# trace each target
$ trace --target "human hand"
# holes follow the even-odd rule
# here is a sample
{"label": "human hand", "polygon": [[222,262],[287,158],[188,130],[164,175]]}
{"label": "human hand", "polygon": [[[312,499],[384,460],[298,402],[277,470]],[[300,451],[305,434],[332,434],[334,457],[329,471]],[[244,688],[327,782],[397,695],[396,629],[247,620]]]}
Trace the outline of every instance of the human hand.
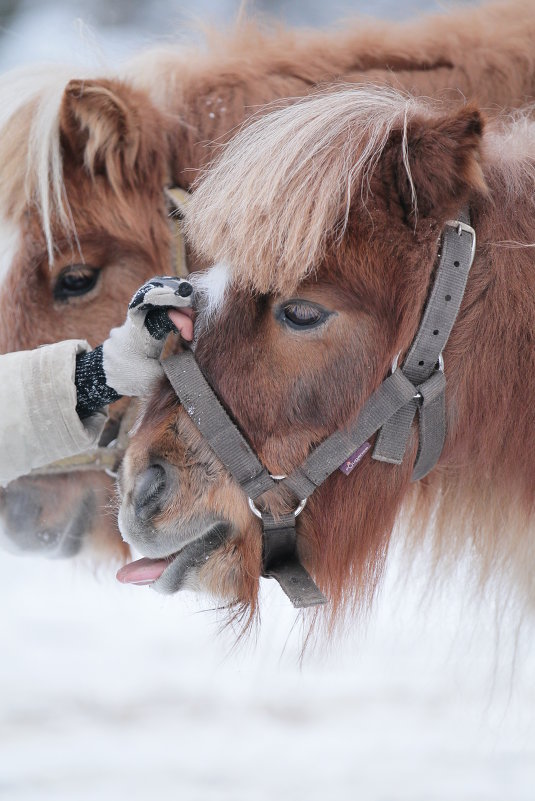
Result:
{"label": "human hand", "polygon": [[147,395],[153,384],[163,373],[159,360],[167,335],[172,331],[178,332],[187,340],[193,339],[193,325],[191,305],[194,287],[186,280],[173,277],[162,277],[158,276],[145,283],[134,295],[129,305],[126,321],[123,325],[112,330],[109,337],[103,344],[103,367],[107,384],[121,395]]}

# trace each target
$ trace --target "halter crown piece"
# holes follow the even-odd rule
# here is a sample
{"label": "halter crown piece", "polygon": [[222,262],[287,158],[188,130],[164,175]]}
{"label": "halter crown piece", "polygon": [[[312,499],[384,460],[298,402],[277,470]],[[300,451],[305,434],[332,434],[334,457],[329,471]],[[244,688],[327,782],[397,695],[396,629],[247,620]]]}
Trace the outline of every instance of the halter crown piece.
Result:
{"label": "halter crown piece", "polygon": [[[475,253],[476,235],[471,225],[468,210],[463,210],[457,220],[447,221],[442,236],[440,253],[434,281],[419,328],[402,366],[398,368],[396,359],[391,373],[368,399],[354,422],[344,429],[336,431],[311,451],[305,461],[288,476],[272,476],[262,464],[242,434],[230,418],[201,372],[191,351],[186,350],[165,360],[163,368],[182,405],[200,432],[248,497],[251,511],[262,519],[263,531],[263,576],[275,578],[295,607],[306,607],[325,603],[326,599],[301,563],[297,548],[296,521],[308,498],[331,474],[352,459],[356,462],[363,446],[378,432],[373,453],[374,459],[395,464],[402,464],[414,417],[418,414],[419,446],[412,477],[414,481],[421,479],[435,466],[442,452],[446,430],[445,403],[445,380],[442,355],[458,313]],[[265,492],[281,485],[290,490],[297,502],[294,512],[276,516],[269,511],[257,509],[256,502]]]}

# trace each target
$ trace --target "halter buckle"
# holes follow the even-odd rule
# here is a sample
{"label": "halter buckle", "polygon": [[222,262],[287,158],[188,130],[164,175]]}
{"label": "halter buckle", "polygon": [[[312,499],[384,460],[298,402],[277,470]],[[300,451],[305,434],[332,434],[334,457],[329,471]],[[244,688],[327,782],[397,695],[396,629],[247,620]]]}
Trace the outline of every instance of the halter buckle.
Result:
{"label": "halter buckle", "polygon": [[475,255],[476,243],[476,233],[473,227],[466,223],[459,220],[447,220],[444,225],[455,228],[459,237],[461,237],[464,232],[470,234],[472,238],[471,241],[470,267],[472,263]]}
{"label": "halter buckle", "polygon": [[[436,370],[443,373],[444,371],[444,359],[442,353],[440,353],[436,364]],[[398,362],[401,351],[399,351],[394,358],[391,368],[391,375],[395,372],[398,366]],[[422,401],[422,396],[419,391],[414,394],[413,399],[415,400]]]}

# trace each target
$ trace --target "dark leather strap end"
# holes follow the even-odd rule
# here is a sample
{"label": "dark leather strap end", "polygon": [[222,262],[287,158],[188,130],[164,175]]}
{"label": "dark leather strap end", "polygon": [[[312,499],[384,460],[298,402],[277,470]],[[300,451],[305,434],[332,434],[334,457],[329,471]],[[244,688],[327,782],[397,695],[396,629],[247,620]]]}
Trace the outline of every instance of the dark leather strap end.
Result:
{"label": "dark leather strap end", "polygon": [[295,608],[304,608],[326,604],[327,600],[323,594],[316,585],[310,575],[296,557],[294,559],[290,559],[274,568],[266,575],[276,580]]}

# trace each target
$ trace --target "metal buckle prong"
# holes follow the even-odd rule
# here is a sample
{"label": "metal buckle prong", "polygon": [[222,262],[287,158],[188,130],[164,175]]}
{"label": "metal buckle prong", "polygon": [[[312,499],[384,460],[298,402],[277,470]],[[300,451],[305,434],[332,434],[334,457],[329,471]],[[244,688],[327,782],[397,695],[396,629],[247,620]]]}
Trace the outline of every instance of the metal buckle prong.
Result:
{"label": "metal buckle prong", "polygon": [[463,232],[469,233],[472,238],[471,242],[470,265],[471,266],[475,255],[476,243],[476,233],[473,227],[468,224],[463,222],[459,220],[447,220],[445,225],[455,228],[457,231],[458,236],[462,236]]}

